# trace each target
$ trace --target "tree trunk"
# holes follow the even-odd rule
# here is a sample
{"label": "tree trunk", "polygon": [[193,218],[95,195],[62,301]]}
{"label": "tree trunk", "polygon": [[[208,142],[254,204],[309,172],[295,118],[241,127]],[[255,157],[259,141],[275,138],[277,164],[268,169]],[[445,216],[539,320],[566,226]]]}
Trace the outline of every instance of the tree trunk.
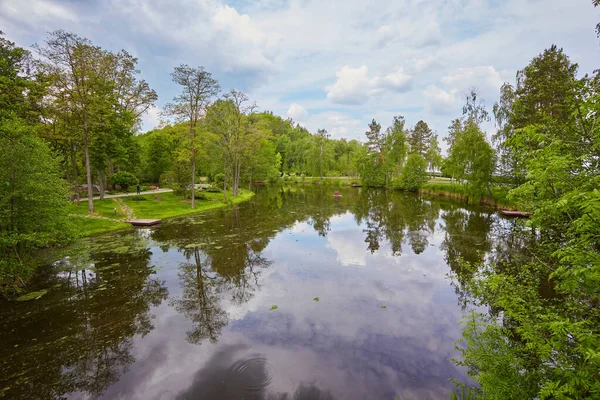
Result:
{"label": "tree trunk", "polygon": [[195,154],[192,154],[191,163],[192,184],[191,193],[191,208],[194,209],[195,207],[195,177],[196,159]]}
{"label": "tree trunk", "polygon": [[105,191],[104,180],[104,176],[102,168],[98,168],[98,178],[100,190],[100,200],[104,200]]}
{"label": "tree trunk", "polygon": [[71,151],[71,160],[73,168],[73,178],[75,186],[76,200],[78,207],[80,204],[80,189],[78,181],[78,175],[75,150],[75,146],[73,143]]}
{"label": "tree trunk", "polygon": [[90,162],[88,141],[86,137],[84,145],[85,158],[86,168],[87,183],[88,191],[88,209],[90,213],[94,212],[93,199],[93,187]]}
{"label": "tree trunk", "polygon": [[227,168],[226,166],[223,180],[223,185],[224,201],[228,200],[227,199],[227,195],[226,191],[227,185]]}

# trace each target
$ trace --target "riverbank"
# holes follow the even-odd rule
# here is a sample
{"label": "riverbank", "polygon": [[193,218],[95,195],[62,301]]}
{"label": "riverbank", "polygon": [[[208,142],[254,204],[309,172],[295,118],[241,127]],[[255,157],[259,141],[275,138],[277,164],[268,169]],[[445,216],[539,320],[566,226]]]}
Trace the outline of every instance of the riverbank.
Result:
{"label": "riverbank", "polygon": [[241,189],[238,197],[233,197],[230,190],[227,194],[227,201],[223,201],[223,193],[198,192],[196,201],[195,208],[191,209],[191,200],[182,198],[172,192],[167,192],[136,195],[131,195],[127,197],[109,198],[102,200],[94,200],[94,213],[89,214],[87,202],[81,202],[80,206],[73,203],[70,207],[69,212],[80,236],[85,237],[112,231],[131,228],[130,224],[125,221],[136,218],[143,219],[164,219],[221,208],[246,201],[254,196],[254,192]]}
{"label": "riverbank", "polygon": [[468,191],[468,186],[454,183],[436,178],[431,180],[420,188],[419,193],[426,195],[451,199],[454,201],[470,204],[475,204],[499,209],[514,210],[519,210],[518,204],[511,201],[507,198],[510,189],[506,187],[495,186],[491,187],[492,197],[488,193],[484,194],[474,195]]}

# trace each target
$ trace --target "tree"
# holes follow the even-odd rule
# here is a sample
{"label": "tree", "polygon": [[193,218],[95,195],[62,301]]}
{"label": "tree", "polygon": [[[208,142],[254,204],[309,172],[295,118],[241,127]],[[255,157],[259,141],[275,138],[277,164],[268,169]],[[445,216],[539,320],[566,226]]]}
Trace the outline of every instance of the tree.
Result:
{"label": "tree", "polygon": [[430,145],[428,150],[425,156],[425,159],[428,165],[430,172],[433,173],[436,169],[440,168],[442,164],[442,160],[441,149],[439,145],[438,136],[436,133],[432,137]]}
{"label": "tree", "polygon": [[414,153],[408,156],[406,164],[400,177],[395,186],[400,189],[410,191],[417,191],[428,181],[429,177],[427,171],[427,163],[424,158],[418,154]]}
{"label": "tree", "polygon": [[486,139],[485,134],[473,120],[468,120],[463,123],[461,130],[456,131],[452,146],[449,150],[448,163],[449,171],[453,177],[459,180],[465,180],[467,183],[467,190],[469,194],[480,197],[485,188],[491,193],[490,183],[493,175],[495,164],[495,153],[493,149]]}
{"label": "tree", "polygon": [[479,126],[484,122],[488,122],[490,119],[488,111],[486,109],[484,100],[481,98],[479,90],[475,87],[472,87],[466,96],[465,103],[463,107],[463,116],[468,120]]}
{"label": "tree", "polygon": [[597,74],[576,79],[577,66],[555,45],[536,57],[518,74],[514,102],[507,108],[508,122],[513,130],[507,143],[523,162],[527,180],[510,192],[510,198],[532,213],[525,232],[520,235],[527,249],[517,256],[500,258],[490,265],[481,265],[480,273],[465,285],[479,304],[487,304],[492,312],[490,317],[474,314],[466,322],[463,334],[462,359],[457,362],[467,367],[471,376],[481,387],[477,390],[486,398],[595,399],[599,394],[600,346],[600,307],[600,247],[597,233],[600,229],[600,194],[598,190],[598,171],[600,167],[598,126],[600,115],[600,79]]}
{"label": "tree", "polygon": [[410,154],[418,154],[422,156],[420,157],[425,157],[429,148],[431,139],[433,133],[429,126],[424,121],[420,120],[410,132],[408,140],[410,145]]}
{"label": "tree", "polygon": [[394,116],[392,125],[386,129],[386,146],[388,150],[388,156],[386,162],[386,181],[390,181],[401,172],[408,152],[407,133],[405,126],[405,120],[403,116]]}
{"label": "tree", "polygon": [[[255,103],[250,103],[246,94],[232,89],[230,92],[210,106],[207,111],[205,129],[215,136],[214,143],[221,154],[225,173],[224,186],[231,178],[233,197],[238,195],[241,172],[248,155],[266,134],[264,129],[259,128],[259,119],[255,112],[257,107]],[[224,195],[226,199],[226,189]]]}
{"label": "tree", "polygon": [[317,162],[319,175],[322,179],[324,172],[324,165],[326,160],[324,158],[324,152],[323,150],[327,143],[327,141],[330,137],[326,129],[318,129],[316,136],[315,134],[316,143],[318,150],[318,158]]}
{"label": "tree", "polygon": [[81,133],[81,139],[84,151],[88,193],[88,205],[90,213],[94,211],[92,193],[93,193],[92,176],[90,157],[90,146],[93,139],[93,113],[107,101],[106,97],[111,92],[107,88],[108,84],[107,79],[110,75],[111,66],[109,53],[94,45],[89,40],[64,31],[59,30],[50,33],[44,47],[38,45],[34,46],[38,53],[43,59],[40,66],[50,79],[51,94],[57,101],[62,101],[65,106],[69,107]]}
{"label": "tree", "polygon": [[75,235],[68,217],[67,205],[68,199],[66,186],[60,176],[58,165],[46,143],[36,137],[34,128],[18,118],[1,118],[0,124],[0,292],[14,292],[30,277],[33,270],[28,261],[29,256],[37,248],[68,241]]}
{"label": "tree", "polygon": [[128,172],[120,171],[111,176],[110,181],[113,184],[119,185],[123,190],[127,191],[130,186],[137,185],[139,181],[136,176]]}
{"label": "tree", "polygon": [[170,103],[165,106],[165,114],[174,117],[180,122],[186,122],[189,126],[188,136],[189,144],[189,156],[191,168],[191,207],[195,209],[195,189],[196,159],[198,152],[196,137],[198,124],[211,100],[219,93],[220,87],[218,83],[212,76],[212,74],[204,70],[204,67],[193,68],[183,64],[174,69],[171,74],[173,81],[182,87],[181,93]]}

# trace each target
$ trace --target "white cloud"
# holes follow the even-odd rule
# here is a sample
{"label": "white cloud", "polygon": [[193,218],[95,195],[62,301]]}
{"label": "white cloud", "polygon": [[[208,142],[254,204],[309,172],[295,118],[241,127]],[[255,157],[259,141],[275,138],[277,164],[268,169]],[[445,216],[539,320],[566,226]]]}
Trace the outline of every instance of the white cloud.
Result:
{"label": "white cloud", "polygon": [[481,91],[484,96],[489,98],[496,97],[502,84],[508,80],[512,80],[513,75],[512,71],[500,73],[492,66],[475,66],[477,67],[459,68],[450,72],[445,76],[441,78],[441,82],[455,89],[464,91],[468,88],[475,86]]}
{"label": "white cloud", "polygon": [[315,132],[321,128],[327,129],[329,134],[335,139],[346,138],[350,140],[355,139],[362,139],[364,131],[366,130],[363,126],[363,121],[354,117],[350,114],[334,111],[328,111],[309,116],[302,125],[304,126],[312,132]]}
{"label": "white cloud", "polygon": [[435,113],[446,113],[455,111],[459,111],[460,104],[460,100],[458,99],[456,91],[446,91],[434,85],[430,85],[425,90],[423,94],[428,103],[428,107]]}
{"label": "white cloud", "polygon": [[[19,0],[4,0],[0,2],[0,14],[6,17],[17,19],[24,23],[31,25],[53,20],[70,21],[77,21],[78,18],[73,11],[66,7],[49,1],[41,0],[31,0],[27,1]],[[27,18],[23,18],[26,14]]]}
{"label": "white cloud", "polygon": [[308,115],[308,113],[306,109],[300,105],[296,103],[292,103],[289,108],[287,112],[287,116],[297,122],[301,122],[305,120]]}
{"label": "white cloud", "polygon": [[325,88],[328,92],[327,97],[334,103],[352,105],[357,105],[365,103],[369,97],[383,92],[390,91],[403,92],[409,89],[412,82],[412,76],[406,74],[403,68],[400,68],[396,71],[383,76],[377,76],[370,78],[368,75],[368,67],[364,65],[358,68],[353,68],[349,66],[345,66],[340,70],[336,72],[337,80],[335,84]]}
{"label": "white cloud", "polygon": [[142,130],[145,131],[151,130],[156,128],[160,126],[161,120],[160,109],[154,106],[152,106],[143,114],[142,119]]}

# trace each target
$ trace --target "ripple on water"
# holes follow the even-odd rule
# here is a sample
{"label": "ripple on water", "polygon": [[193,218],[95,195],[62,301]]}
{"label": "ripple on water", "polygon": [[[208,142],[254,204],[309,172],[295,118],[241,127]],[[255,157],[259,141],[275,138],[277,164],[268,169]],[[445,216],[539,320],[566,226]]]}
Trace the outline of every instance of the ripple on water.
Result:
{"label": "ripple on water", "polygon": [[274,371],[273,366],[264,358],[259,357],[241,361],[233,365],[233,370],[238,377],[240,385],[244,388],[251,391],[258,391],[268,386],[273,379]]}

